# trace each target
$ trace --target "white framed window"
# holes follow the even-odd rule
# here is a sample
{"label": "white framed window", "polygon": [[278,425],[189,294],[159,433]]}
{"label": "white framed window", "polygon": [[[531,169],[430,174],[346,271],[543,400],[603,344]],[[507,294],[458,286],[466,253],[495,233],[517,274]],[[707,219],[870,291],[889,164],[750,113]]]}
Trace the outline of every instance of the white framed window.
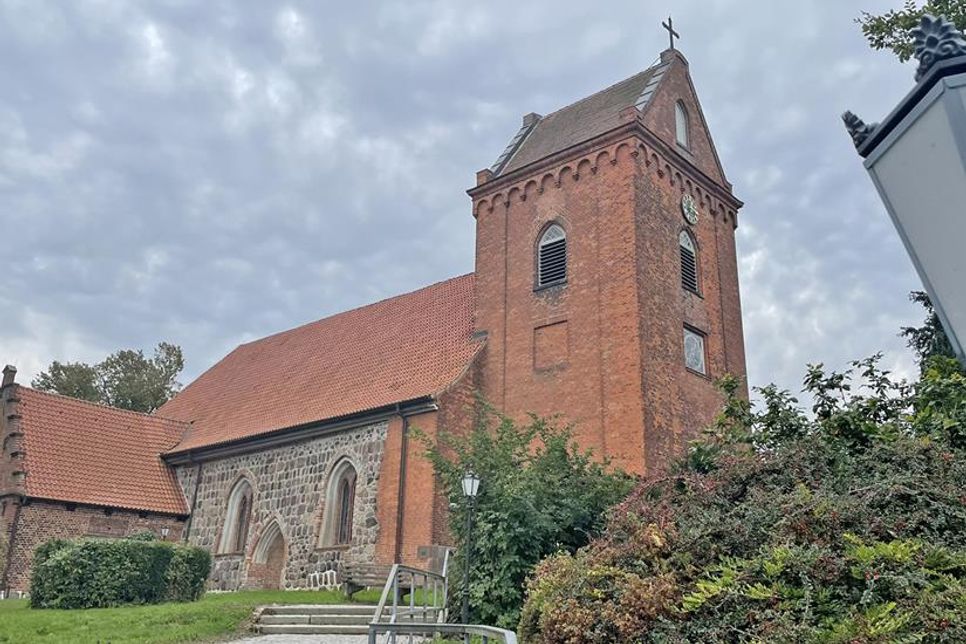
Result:
{"label": "white framed window", "polygon": [[567,242],[565,230],[559,224],[552,224],[543,232],[538,243],[537,255],[537,288],[565,282],[567,277]]}
{"label": "white framed window", "polygon": [[675,105],[675,126],[676,140],[677,144],[685,148],[690,148],[689,139],[689,121],[687,111],[682,102],[678,101]]}
{"label": "white framed window", "polygon": [[685,366],[690,370],[703,375],[707,375],[705,340],[705,335],[688,327],[684,327],[684,350]]}
{"label": "white framed window", "polygon": [[218,554],[244,552],[248,534],[252,510],[253,493],[251,485],[246,479],[241,479],[235,485],[230,495],[224,524],[218,550]]}
{"label": "white framed window", "polygon": [[681,265],[681,279],[682,287],[687,290],[695,293],[699,293],[698,269],[697,260],[697,249],[693,238],[689,232],[685,230],[679,234],[680,257]]}

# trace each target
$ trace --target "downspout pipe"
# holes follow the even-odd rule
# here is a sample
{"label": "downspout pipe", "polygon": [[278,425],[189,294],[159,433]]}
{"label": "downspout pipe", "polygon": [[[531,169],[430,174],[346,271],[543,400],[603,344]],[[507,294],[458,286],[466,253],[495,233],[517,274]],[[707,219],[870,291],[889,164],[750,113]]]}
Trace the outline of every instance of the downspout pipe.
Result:
{"label": "downspout pipe", "polygon": [[201,482],[202,467],[203,463],[199,461],[196,468],[195,481],[188,517],[182,537],[182,542],[187,544],[192,526],[195,509]]}
{"label": "downspout pipe", "polygon": [[401,441],[396,521],[394,557],[394,563],[401,563],[403,540],[403,529],[405,513],[405,497],[407,478],[408,458],[409,424],[408,416],[403,413],[399,404],[397,403],[396,410],[401,419]]}

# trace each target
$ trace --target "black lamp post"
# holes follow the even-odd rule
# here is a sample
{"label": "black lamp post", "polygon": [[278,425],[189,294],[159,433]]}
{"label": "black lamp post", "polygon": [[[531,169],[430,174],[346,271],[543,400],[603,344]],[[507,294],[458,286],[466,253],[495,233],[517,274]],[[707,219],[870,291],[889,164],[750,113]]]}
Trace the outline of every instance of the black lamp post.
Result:
{"label": "black lamp post", "polygon": [[470,573],[472,549],[472,530],[473,512],[475,508],[475,502],[479,489],[480,479],[473,471],[469,470],[464,475],[462,479],[462,491],[468,503],[466,514],[465,542],[464,583],[462,602],[462,623],[469,624],[469,601]]}

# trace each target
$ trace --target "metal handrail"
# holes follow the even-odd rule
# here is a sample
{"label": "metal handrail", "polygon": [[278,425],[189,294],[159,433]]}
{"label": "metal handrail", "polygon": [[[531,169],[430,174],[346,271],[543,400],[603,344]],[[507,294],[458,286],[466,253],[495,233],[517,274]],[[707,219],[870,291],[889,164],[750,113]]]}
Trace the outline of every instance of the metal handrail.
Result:
{"label": "metal handrail", "polygon": [[[450,553],[448,548],[444,554],[441,574],[400,564],[394,564],[385,585],[368,631],[368,644],[377,644],[378,635],[386,635],[388,641],[395,644],[398,635],[408,636],[411,644],[414,638],[441,635],[459,635],[468,644],[471,636],[479,636],[484,644],[500,642],[504,644],[517,644],[516,635],[510,631],[490,626],[446,623],[448,592],[448,572]],[[408,605],[401,605],[402,587],[408,580],[409,600]],[[417,605],[416,596],[419,589],[423,590],[421,605]],[[386,621],[384,615],[392,597],[391,612]],[[430,603],[430,587],[432,591],[432,603]],[[427,617],[432,617],[436,621],[427,621]]]}
{"label": "metal handrail", "polygon": [[369,624],[368,644],[376,644],[379,634],[388,634],[393,637],[397,635],[422,636],[449,635],[460,635],[466,638],[473,635],[480,636],[483,644],[488,644],[491,640],[505,644],[517,644],[516,635],[510,631],[494,627],[478,625],[433,623],[374,623]]}
{"label": "metal handrail", "polygon": [[[424,621],[430,616],[437,622],[445,622],[447,615],[446,607],[448,592],[448,583],[446,575],[446,569],[448,565],[448,550],[444,559],[443,574],[399,564],[394,564],[385,585],[373,617],[373,623],[382,623],[391,596],[392,602],[388,623],[397,623],[400,617],[408,618],[409,622]],[[401,605],[402,594],[401,590],[402,582],[408,581],[409,595],[408,605]],[[422,590],[421,603],[417,604],[417,590]]]}

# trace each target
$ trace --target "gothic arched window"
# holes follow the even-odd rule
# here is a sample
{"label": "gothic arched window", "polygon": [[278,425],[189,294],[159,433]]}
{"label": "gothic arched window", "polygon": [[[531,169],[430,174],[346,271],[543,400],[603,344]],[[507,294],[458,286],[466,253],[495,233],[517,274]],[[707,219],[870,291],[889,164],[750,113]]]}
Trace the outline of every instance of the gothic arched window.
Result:
{"label": "gothic arched window", "polygon": [[679,238],[681,265],[681,275],[682,287],[687,290],[695,293],[699,293],[699,289],[697,259],[697,252],[694,240],[688,231],[681,231]]}
{"label": "gothic arched window", "polygon": [[566,234],[563,228],[557,224],[551,224],[543,233],[538,243],[537,270],[537,288],[565,282],[567,275],[567,251]]}
{"label": "gothic arched window", "polygon": [[353,520],[357,475],[356,470],[348,460],[343,460],[333,471],[329,481],[324,510],[323,527],[321,534],[322,545],[347,545],[351,543],[353,531]]}
{"label": "gothic arched window", "polygon": [[251,519],[253,493],[251,486],[246,479],[241,479],[236,483],[229,497],[228,506],[218,550],[219,553],[226,553],[243,552],[247,538]]}
{"label": "gothic arched window", "polygon": [[689,121],[687,111],[682,102],[678,101],[675,105],[675,126],[676,140],[677,144],[685,148],[690,148],[689,141]]}

